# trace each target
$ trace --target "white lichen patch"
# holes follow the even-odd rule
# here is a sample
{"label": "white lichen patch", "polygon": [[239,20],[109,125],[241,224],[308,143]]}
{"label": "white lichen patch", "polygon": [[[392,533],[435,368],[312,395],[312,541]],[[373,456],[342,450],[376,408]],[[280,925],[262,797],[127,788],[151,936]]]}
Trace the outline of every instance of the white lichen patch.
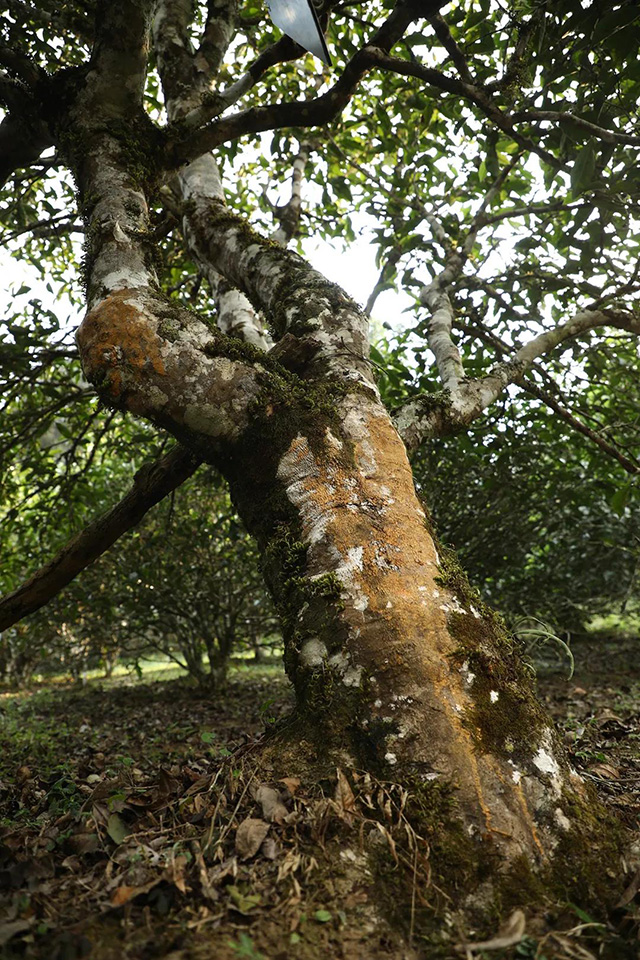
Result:
{"label": "white lichen patch", "polygon": [[335,571],[336,574],[345,585],[353,581],[354,573],[363,571],[363,559],[364,551],[362,546],[348,548],[346,558]]}
{"label": "white lichen patch", "polygon": [[309,479],[319,477],[319,472],[316,463],[305,438],[299,435],[294,439],[278,465],[277,477],[284,482],[288,498],[299,511],[303,526],[303,539],[311,547],[324,540],[331,517],[330,512],[317,501],[308,485]]}
{"label": "white lichen patch", "polygon": [[364,667],[358,665],[352,664],[348,655],[338,652],[329,658],[329,665],[341,675],[343,683],[347,686],[358,686],[361,680]]}
{"label": "white lichen patch", "polygon": [[452,612],[460,614],[466,614],[468,611],[462,606],[457,597],[452,596],[449,602],[444,603],[439,607],[446,615]]}
{"label": "white lichen patch", "polygon": [[345,671],[343,675],[343,682],[346,686],[353,687],[359,686],[362,677],[363,667],[358,665],[350,665]]}
{"label": "white lichen patch", "polygon": [[200,404],[190,404],[185,407],[183,417],[185,425],[197,432],[215,437],[232,432],[233,426],[220,408],[212,404],[202,403]]}
{"label": "white lichen patch", "polygon": [[470,669],[468,661],[464,661],[460,668],[460,672],[463,678],[467,684],[471,685],[474,681],[476,675]]}
{"label": "white lichen patch", "polygon": [[565,831],[569,831],[571,828],[571,823],[560,807],[559,807],[554,810],[554,816],[557,823],[560,828]]}
{"label": "white lichen patch", "polygon": [[308,667],[313,667],[320,666],[324,661],[327,655],[327,649],[324,643],[318,638],[313,637],[306,640],[303,644],[300,653],[300,660],[303,666]]}
{"label": "white lichen patch", "polygon": [[556,794],[559,795],[562,791],[562,783],[560,767],[552,752],[552,747],[551,732],[546,730],[542,742],[533,758],[533,764],[541,773],[549,777]]}
{"label": "white lichen patch", "polygon": [[385,755],[385,760],[391,765],[393,765],[397,763],[397,756],[393,753],[388,751]]}
{"label": "white lichen patch", "polygon": [[481,619],[481,615],[478,611],[474,606],[470,604],[469,609],[473,616],[477,619]]}
{"label": "white lichen patch", "polygon": [[495,703],[498,701],[499,697],[499,692],[494,690],[491,690],[489,695],[491,703]]}
{"label": "white lichen patch", "polygon": [[382,570],[393,571],[399,571],[400,567],[393,561],[392,557],[400,553],[401,551],[400,547],[387,543],[376,540],[374,540],[373,545],[374,549],[373,562],[375,566]]}
{"label": "white lichen patch", "polygon": [[326,439],[330,446],[339,451],[343,449],[343,444],[332,432],[328,427],[325,433]]}

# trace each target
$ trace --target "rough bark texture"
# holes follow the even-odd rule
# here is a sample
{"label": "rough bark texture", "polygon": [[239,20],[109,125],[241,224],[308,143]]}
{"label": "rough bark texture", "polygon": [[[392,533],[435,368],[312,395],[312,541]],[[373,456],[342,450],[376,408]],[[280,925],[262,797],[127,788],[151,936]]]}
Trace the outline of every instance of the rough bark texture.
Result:
{"label": "rough bark texture", "polygon": [[[474,595],[452,559],[440,555],[416,494],[405,450],[386,413],[373,395],[359,392],[335,396],[335,407],[310,415],[290,402],[288,411],[274,409],[272,429],[261,423],[260,475],[241,452],[237,460],[245,466],[240,476],[230,473],[231,489],[250,530],[258,537],[285,630],[287,670],[298,692],[298,720],[293,730],[319,764],[374,771],[381,778],[412,785],[451,836],[442,854],[472,863],[470,884],[493,894],[507,876],[525,863],[534,870],[547,870],[556,850],[574,848],[578,836],[594,825],[597,811],[580,778],[569,768],[552,726],[535,697],[531,677],[499,620]],[[592,852],[599,858],[598,837],[591,834]],[[250,430],[248,444],[256,452],[257,436]],[[277,422],[288,415],[289,427]]]}

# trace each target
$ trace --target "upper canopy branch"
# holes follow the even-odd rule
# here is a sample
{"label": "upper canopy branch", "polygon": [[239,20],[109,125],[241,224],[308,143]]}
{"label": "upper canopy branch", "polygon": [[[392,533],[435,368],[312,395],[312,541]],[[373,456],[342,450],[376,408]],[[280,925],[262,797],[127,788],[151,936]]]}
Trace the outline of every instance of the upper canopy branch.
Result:
{"label": "upper canopy branch", "polygon": [[567,323],[541,333],[513,352],[511,357],[496,364],[485,377],[460,381],[453,396],[448,390],[446,396],[437,400],[427,395],[420,396],[409,401],[398,410],[395,417],[396,425],[408,448],[413,451],[428,437],[454,432],[467,426],[498,398],[509,384],[520,383],[537,359],[547,355],[561,344],[577,338],[594,329],[609,326],[640,335],[640,317],[622,310],[581,310]]}
{"label": "upper canopy branch", "polygon": [[458,248],[451,248],[445,230],[434,215],[427,218],[438,241],[446,252],[445,266],[430,284],[423,287],[420,293],[420,301],[430,310],[430,316],[426,324],[428,343],[435,357],[443,387],[447,390],[455,403],[465,376],[462,359],[452,337],[455,315],[453,304],[448,289],[462,273],[464,265],[471,253],[479,231],[485,224],[486,213],[522,156],[518,152],[500,172],[487,192],[470,226],[463,244]]}
{"label": "upper canopy branch", "polygon": [[[413,0],[401,0],[386,20],[366,44],[351,57],[337,81],[326,93],[309,100],[271,104],[263,107],[254,107],[214,122],[196,132],[189,132],[187,136],[178,134],[168,146],[169,161],[177,166],[212,150],[221,144],[248,134],[286,127],[306,127],[326,124],[339,115],[350,101],[362,78],[376,61],[376,52],[384,54],[402,37],[409,24],[419,17],[436,12],[443,4],[442,0],[429,0],[420,4]],[[197,122],[207,114],[202,111],[193,115],[189,123]]]}
{"label": "upper canopy branch", "polygon": [[[153,25],[153,42],[168,115],[174,118],[184,117],[201,96],[204,72],[200,61],[201,53],[194,57],[189,38],[190,7],[179,0],[159,0]],[[227,282],[207,257],[201,255],[190,220],[192,205],[188,204],[184,210],[182,231],[192,256],[208,282],[217,305],[218,328],[261,349],[268,349],[271,344],[260,317],[245,296],[236,288]],[[225,200],[218,166],[212,154],[206,154],[184,167],[176,181],[176,187],[183,199],[196,194],[203,200],[212,199]],[[231,35],[230,19],[234,12],[225,0],[213,0],[209,7],[209,16],[213,17],[213,10],[223,6],[224,21],[219,30],[210,29],[208,35],[209,56],[216,62],[224,55],[223,47]],[[211,70],[211,62],[206,62],[206,75]]]}
{"label": "upper canopy branch", "polygon": [[312,268],[303,258],[254,232],[244,219],[229,210],[222,200],[209,198],[205,191],[199,189],[196,178],[192,177],[183,184],[189,207],[188,218],[199,256],[213,264],[225,278],[242,290],[256,308],[264,311],[281,341],[274,349],[274,354],[284,363],[298,368],[313,363],[317,370],[352,379],[372,380],[368,362],[368,322],[364,313],[341,289]]}
{"label": "upper canopy branch", "polygon": [[595,138],[611,144],[620,143],[632,145],[640,145],[640,137],[602,127],[587,120],[571,112],[565,111],[541,110],[525,110],[512,115],[513,122],[528,121],[536,123],[547,122],[555,122],[569,124],[583,130]]}

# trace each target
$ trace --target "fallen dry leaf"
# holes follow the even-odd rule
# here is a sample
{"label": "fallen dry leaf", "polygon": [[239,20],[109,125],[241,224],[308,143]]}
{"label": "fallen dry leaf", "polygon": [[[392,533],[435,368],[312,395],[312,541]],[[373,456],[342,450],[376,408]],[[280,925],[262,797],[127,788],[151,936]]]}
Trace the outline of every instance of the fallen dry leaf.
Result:
{"label": "fallen dry leaf", "polygon": [[268,823],[256,818],[246,818],[237,828],[235,840],[235,848],[239,857],[244,860],[249,859],[256,854],[265,839],[270,828]]}
{"label": "fallen dry leaf", "polygon": [[460,952],[473,952],[485,950],[489,951],[507,948],[520,942],[525,934],[526,926],[526,919],[524,913],[520,910],[515,910],[506,922],[500,929],[496,937],[489,940],[475,943],[469,942],[460,944],[455,948]]}
{"label": "fallen dry leaf", "polygon": [[262,856],[269,860],[275,860],[278,855],[278,847],[276,842],[272,837],[267,837],[264,841],[261,847],[261,852]]}
{"label": "fallen dry leaf", "polygon": [[350,823],[355,809],[355,797],[347,778],[341,770],[337,767],[337,781],[334,799],[338,813],[346,822]]}
{"label": "fallen dry leaf", "polygon": [[255,797],[257,802],[261,805],[263,817],[266,821],[281,824],[289,812],[281,800],[279,792],[273,788],[262,783],[257,789]]}
{"label": "fallen dry leaf", "polygon": [[599,763],[589,767],[589,772],[603,779],[616,780],[620,778],[620,774],[619,769],[609,764],[603,763]]}
{"label": "fallen dry leaf", "polygon": [[640,869],[639,869],[626,889],[620,899],[615,905],[616,908],[622,908],[628,905],[635,897],[640,890]]}
{"label": "fallen dry leaf", "polygon": [[293,797],[299,788],[300,784],[300,779],[295,777],[284,777],[286,778],[281,778],[279,782],[283,783],[291,796]]}
{"label": "fallen dry leaf", "polygon": [[138,896],[148,892],[160,882],[162,878],[157,878],[147,883],[139,886],[120,885],[114,892],[110,900],[111,906],[118,907],[123,905]]}

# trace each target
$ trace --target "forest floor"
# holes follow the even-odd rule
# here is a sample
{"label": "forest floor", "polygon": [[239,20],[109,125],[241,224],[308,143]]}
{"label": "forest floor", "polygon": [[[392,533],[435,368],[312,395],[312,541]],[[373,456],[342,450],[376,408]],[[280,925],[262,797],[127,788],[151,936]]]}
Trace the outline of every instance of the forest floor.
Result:
{"label": "forest floor", "polygon": [[[366,883],[353,885],[354,873],[366,871],[366,858],[340,831],[377,827],[383,839],[388,835],[380,817],[362,818],[362,809],[384,809],[392,820],[399,798],[394,784],[349,783],[341,772],[314,791],[293,776],[260,784],[251,771],[251,758],[265,730],[288,712],[293,697],[279,666],[235,668],[224,698],[202,695],[185,680],[93,682],[84,687],[58,683],[0,696],[0,955],[9,958],[120,960],[205,960],[337,957],[367,960],[384,956],[384,941],[375,952],[365,945],[368,921]],[[576,646],[576,672],[571,680],[556,670],[540,669],[539,690],[563,731],[576,768],[596,785],[602,798],[640,838],[640,661],[637,644],[588,641]],[[630,882],[621,876],[621,905],[613,921],[600,923],[568,904],[563,930],[539,939],[528,932],[515,947],[487,952],[468,951],[466,956],[582,960],[638,956],[640,952],[640,874]],[[411,911],[433,909],[428,890]],[[451,932],[452,956],[464,933]]]}

